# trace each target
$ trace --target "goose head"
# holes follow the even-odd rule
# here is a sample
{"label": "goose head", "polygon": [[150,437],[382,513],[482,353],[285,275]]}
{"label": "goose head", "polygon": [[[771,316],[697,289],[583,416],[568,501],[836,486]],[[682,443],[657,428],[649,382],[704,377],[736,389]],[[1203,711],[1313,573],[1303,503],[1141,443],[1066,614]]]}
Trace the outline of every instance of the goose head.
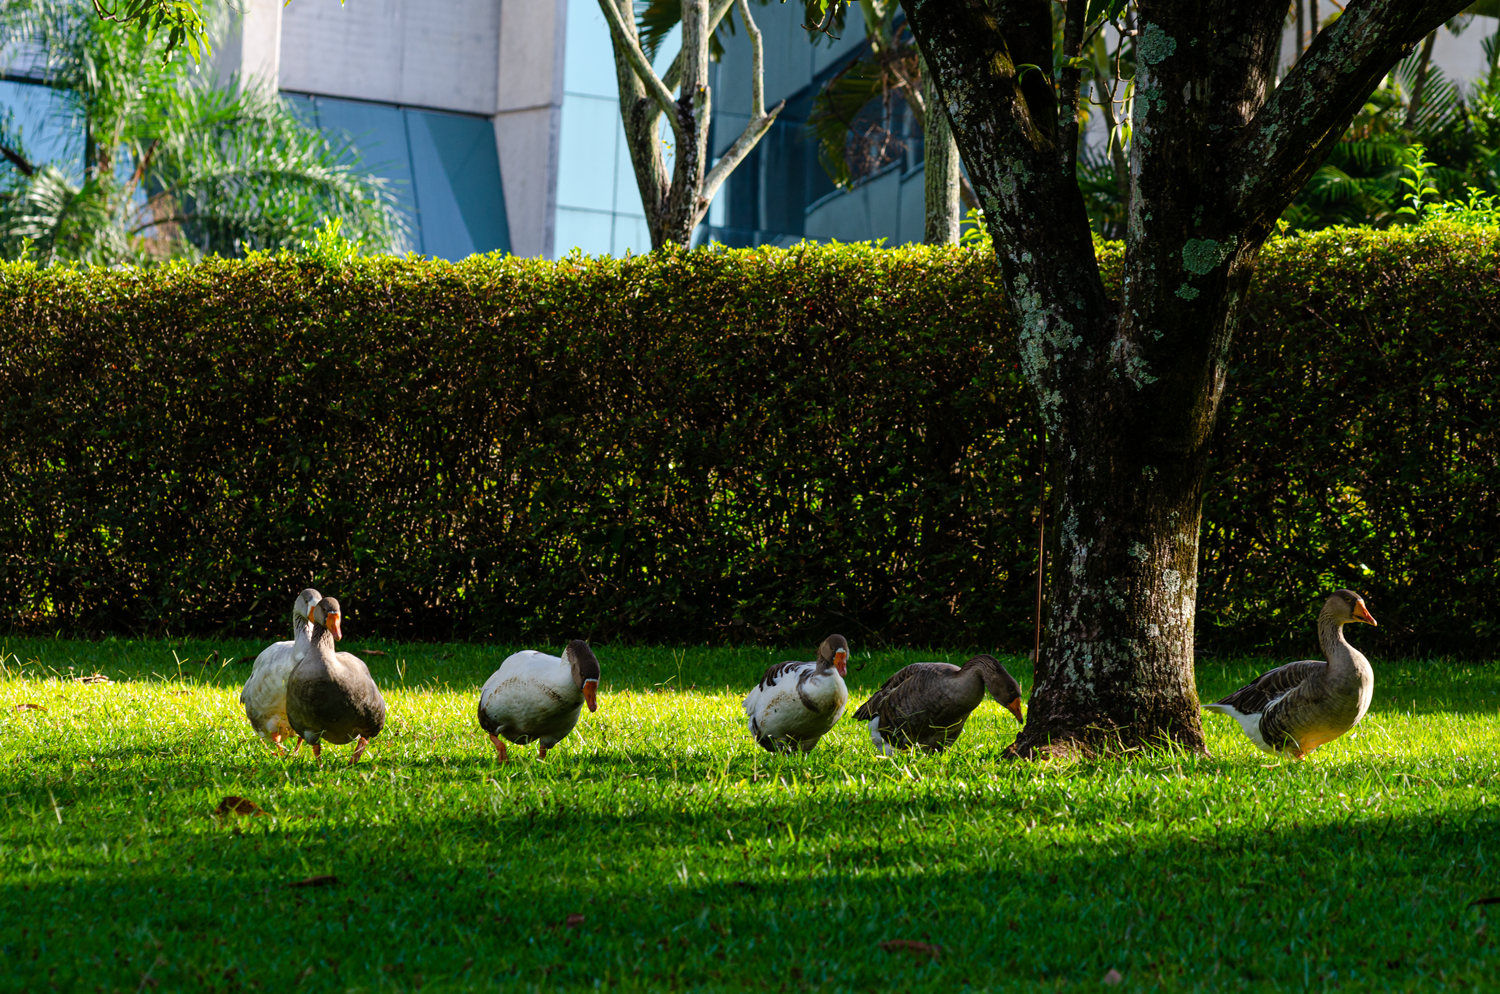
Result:
{"label": "goose head", "polygon": [[313,608],[310,619],[315,627],[315,634],[317,629],[325,629],[331,633],[336,641],[342,638],[341,625],[341,609],[337,599],[331,596],[322,598]]}
{"label": "goose head", "polygon": [[1022,691],[1018,682],[998,660],[986,653],[972,658],[967,665],[979,665],[986,686],[993,698],[1012,713],[1018,722],[1025,724],[1021,703]]}
{"label": "goose head", "polygon": [[597,711],[597,689],[601,672],[599,662],[587,643],[582,640],[573,640],[565,649],[563,658],[570,666],[575,684],[581,689],[590,713]]}
{"label": "goose head", "polygon": [[849,648],[847,642],[843,636],[835,634],[825,639],[819,647],[817,657],[818,669],[826,671],[829,667],[835,668],[841,677],[847,675],[847,661],[849,654]]}
{"label": "goose head", "polygon": [[314,588],[306,588],[299,594],[294,602],[292,619],[294,626],[307,625],[311,620],[313,611],[317,604],[323,599],[321,594]]}
{"label": "goose head", "polygon": [[1377,622],[1369,612],[1361,595],[1351,589],[1339,589],[1330,596],[1322,608],[1321,616],[1338,624],[1353,622],[1361,622],[1377,627]]}

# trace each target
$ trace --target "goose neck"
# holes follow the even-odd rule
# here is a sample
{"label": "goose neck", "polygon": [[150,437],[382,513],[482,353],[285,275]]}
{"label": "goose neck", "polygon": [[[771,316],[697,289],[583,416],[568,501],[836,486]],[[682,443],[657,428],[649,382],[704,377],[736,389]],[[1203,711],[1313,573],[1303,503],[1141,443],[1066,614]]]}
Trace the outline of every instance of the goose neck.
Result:
{"label": "goose neck", "polygon": [[1339,670],[1353,666],[1352,647],[1345,638],[1343,630],[1345,622],[1332,617],[1323,616],[1319,620],[1319,633],[1320,643],[1326,658],[1332,669]]}

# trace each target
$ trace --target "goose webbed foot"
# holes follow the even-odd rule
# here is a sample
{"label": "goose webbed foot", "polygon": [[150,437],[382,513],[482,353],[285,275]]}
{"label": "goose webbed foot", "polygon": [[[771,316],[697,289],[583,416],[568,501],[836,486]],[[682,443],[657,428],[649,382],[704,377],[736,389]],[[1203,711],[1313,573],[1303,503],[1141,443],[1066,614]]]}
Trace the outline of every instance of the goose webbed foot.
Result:
{"label": "goose webbed foot", "polygon": [[499,763],[504,764],[507,760],[507,754],[505,745],[496,734],[489,734],[489,738],[496,752]]}
{"label": "goose webbed foot", "polygon": [[358,762],[364,753],[368,745],[368,739],[362,736],[358,737],[356,747],[351,755],[348,765],[353,766]]}
{"label": "goose webbed foot", "polygon": [[544,759],[548,751],[548,745],[544,742],[539,743],[538,759]]}

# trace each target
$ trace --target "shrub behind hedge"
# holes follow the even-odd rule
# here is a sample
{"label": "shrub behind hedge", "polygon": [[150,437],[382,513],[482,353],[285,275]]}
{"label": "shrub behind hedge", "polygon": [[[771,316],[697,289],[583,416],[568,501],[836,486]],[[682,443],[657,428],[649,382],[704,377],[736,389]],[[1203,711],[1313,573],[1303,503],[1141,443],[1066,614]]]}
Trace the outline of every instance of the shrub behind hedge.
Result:
{"label": "shrub behind hedge", "polygon": [[[457,264],[381,259],[340,266],[292,256],[127,272],[0,268],[0,422],[8,484],[0,500],[0,602],[15,627],[96,631],[281,631],[293,592],[309,582],[344,599],[354,631],[408,637],[556,640],[569,635],[658,641],[807,640],[836,629],[859,641],[1030,646],[1039,466],[1037,436],[992,258],[964,250],[843,246],[542,262],[484,257]],[[1222,648],[1307,640],[1312,602],[1336,582],[1365,589],[1378,618],[1407,647],[1482,652],[1496,539],[1496,244],[1482,231],[1432,226],[1387,232],[1333,232],[1269,246],[1240,346],[1206,517],[1200,597],[1201,643]],[[1118,269],[1118,247],[1104,249],[1106,269]]]}

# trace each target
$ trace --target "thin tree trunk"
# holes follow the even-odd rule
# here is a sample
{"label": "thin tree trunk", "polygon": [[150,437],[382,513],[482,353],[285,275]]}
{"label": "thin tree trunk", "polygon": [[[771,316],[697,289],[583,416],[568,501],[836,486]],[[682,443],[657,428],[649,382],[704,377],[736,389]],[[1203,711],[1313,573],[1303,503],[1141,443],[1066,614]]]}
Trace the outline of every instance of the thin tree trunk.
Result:
{"label": "thin tree trunk", "polygon": [[1422,104],[1433,51],[1438,32],[1434,29],[1425,40],[1419,58],[1416,74],[1403,127],[1407,140],[1411,140]]}
{"label": "thin tree trunk", "polygon": [[[688,247],[695,229],[724,180],[771,127],[785,102],[766,112],[763,100],[763,51],[761,35],[744,0],[681,0],[682,48],[665,77],[658,77],[639,45],[633,0],[598,0],[610,26],[624,129],[654,249],[670,244]],[[751,40],[753,64],[751,119],[740,137],[727,149],[711,170],[707,170],[707,143],[713,97],[707,84],[709,39],[722,17],[737,2]],[[668,177],[659,134],[662,117],[666,116],[673,133],[673,169]]]}
{"label": "thin tree trunk", "polygon": [[1299,60],[1307,45],[1306,23],[1304,5],[1304,0],[1295,0],[1296,22],[1296,36],[1295,51],[1296,57],[1294,63]]}
{"label": "thin tree trunk", "polygon": [[925,60],[920,61],[925,109],[924,134],[925,226],[924,241],[928,244],[958,244],[960,233],[959,183],[961,174],[959,153],[940,99],[936,97]]}
{"label": "thin tree trunk", "polygon": [[1043,663],[1024,728],[1008,753],[1017,757],[1064,751],[1095,752],[1162,742],[1202,753],[1204,740],[1193,666],[1198,542],[1208,448],[1226,385],[1233,337],[1259,248],[1279,217],[1404,50],[1462,7],[1464,0],[1354,0],[1319,45],[1324,58],[1301,60],[1271,96],[1286,10],[1275,5],[1156,0],[1140,11],[1129,170],[1130,202],[1123,276],[1116,298],[1105,290],[1077,180],[1061,168],[1069,154],[1056,91],[1044,74],[1025,68],[1054,64],[1048,0],[904,0],[908,19],[929,64],[984,207],[1014,323],[1022,369],[1035,394],[1048,443],[1050,595],[1042,647]]}

